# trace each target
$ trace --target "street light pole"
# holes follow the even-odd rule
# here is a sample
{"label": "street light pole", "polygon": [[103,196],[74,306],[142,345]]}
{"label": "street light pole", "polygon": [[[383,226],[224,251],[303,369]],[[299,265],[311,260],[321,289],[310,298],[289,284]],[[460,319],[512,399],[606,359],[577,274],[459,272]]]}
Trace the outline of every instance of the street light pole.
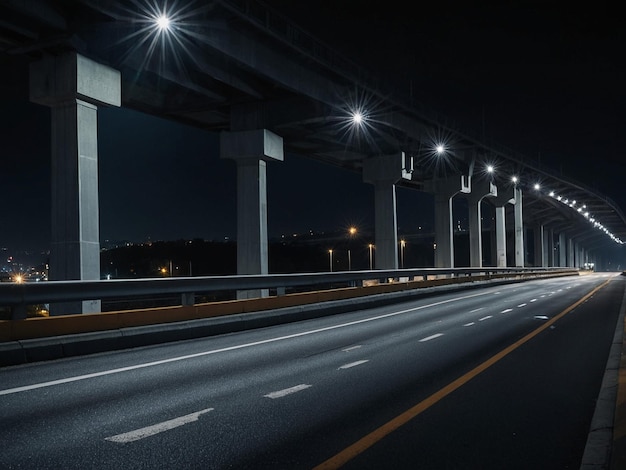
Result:
{"label": "street light pole", "polygon": [[329,258],[330,268],[330,272],[333,272],[333,250],[331,249],[329,249]]}
{"label": "street light pole", "polygon": [[404,266],[404,254],[405,244],[406,244],[405,240],[401,240],[400,244],[401,250],[401,267],[403,270]]}
{"label": "street light pole", "polygon": [[370,243],[368,246],[369,250],[369,269],[372,270],[373,268],[373,244]]}
{"label": "street light pole", "polygon": [[350,272],[351,268],[351,253],[350,249],[347,250],[348,260],[348,269]]}

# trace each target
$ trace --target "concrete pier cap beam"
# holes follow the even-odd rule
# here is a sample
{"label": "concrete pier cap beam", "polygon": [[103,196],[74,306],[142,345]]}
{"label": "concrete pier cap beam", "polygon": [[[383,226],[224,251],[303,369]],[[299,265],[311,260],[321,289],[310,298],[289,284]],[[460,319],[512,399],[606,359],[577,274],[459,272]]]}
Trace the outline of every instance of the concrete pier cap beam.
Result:
{"label": "concrete pier cap beam", "polygon": [[[31,102],[51,107],[51,148],[52,166],[51,185],[52,231],[50,263],[50,280],[100,280],[99,206],[98,195],[98,155],[97,112],[98,106],[121,106],[121,72],[73,52],[59,56],[47,56],[31,64],[29,80]],[[90,301],[51,305],[51,314],[100,312],[100,300]]]}
{"label": "concrete pier cap beam", "polygon": [[395,184],[402,180],[411,180],[413,165],[413,158],[406,156],[403,151],[396,154],[377,156],[363,160],[362,176],[364,182],[375,185],[375,229],[376,269],[398,269],[398,255],[396,193]]}
{"label": "concrete pier cap beam", "polygon": [[435,204],[435,267],[444,268],[450,268],[455,267],[454,260],[454,253],[452,200],[454,196],[460,193],[465,194],[471,193],[471,180],[469,176],[461,175],[447,177],[435,178],[425,182],[424,191],[434,194]]}
{"label": "concrete pier cap beam", "polygon": [[[220,158],[236,160],[237,168],[237,274],[268,274],[268,241],[267,218],[267,185],[266,166],[268,161],[284,161],[283,138],[265,129],[257,129],[234,132],[221,132],[220,137]],[[236,294],[239,299],[262,297],[267,297],[270,292],[266,289],[240,291]]]}

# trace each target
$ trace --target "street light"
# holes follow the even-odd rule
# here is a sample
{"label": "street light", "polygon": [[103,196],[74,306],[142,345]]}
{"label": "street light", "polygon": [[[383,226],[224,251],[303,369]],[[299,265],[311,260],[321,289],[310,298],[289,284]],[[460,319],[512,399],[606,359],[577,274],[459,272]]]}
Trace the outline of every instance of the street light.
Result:
{"label": "street light", "polygon": [[401,254],[401,268],[404,268],[404,251],[406,243],[404,239],[403,238],[400,242]]}
{"label": "street light", "polygon": [[369,269],[372,270],[373,268],[373,251],[374,245],[370,243],[368,246],[369,250]]}
{"label": "street light", "polygon": [[[348,230],[348,234],[350,238],[351,239],[357,232],[357,228],[353,226],[350,226]],[[349,247],[347,251],[348,259],[348,269],[350,272],[351,268],[351,251]]]}
{"label": "street light", "polygon": [[329,249],[329,258],[330,268],[330,272],[333,272],[333,250],[331,249]]}
{"label": "street light", "polygon": [[155,18],[155,22],[158,29],[162,31],[168,31],[170,28],[170,24],[171,24],[170,20],[165,14],[161,14],[159,17]]}

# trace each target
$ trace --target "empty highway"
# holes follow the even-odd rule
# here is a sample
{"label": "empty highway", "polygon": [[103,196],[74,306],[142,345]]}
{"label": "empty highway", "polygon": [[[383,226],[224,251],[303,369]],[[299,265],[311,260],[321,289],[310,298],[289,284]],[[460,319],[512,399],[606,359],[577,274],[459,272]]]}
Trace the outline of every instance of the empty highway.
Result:
{"label": "empty highway", "polygon": [[402,303],[221,336],[0,369],[0,468],[129,469],[149,468],[256,469],[344,468],[445,469],[562,469],[579,467],[624,295],[625,278],[614,274],[597,273],[450,292]]}

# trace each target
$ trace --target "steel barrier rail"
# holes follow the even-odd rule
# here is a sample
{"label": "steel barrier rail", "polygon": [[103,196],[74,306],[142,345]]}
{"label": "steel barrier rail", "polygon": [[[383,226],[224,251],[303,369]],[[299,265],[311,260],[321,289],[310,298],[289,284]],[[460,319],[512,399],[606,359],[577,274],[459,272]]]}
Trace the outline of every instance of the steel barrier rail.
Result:
{"label": "steel barrier rail", "polygon": [[175,294],[181,295],[182,305],[192,305],[196,294],[219,291],[231,291],[265,289],[276,289],[279,295],[284,294],[286,288],[294,287],[328,285],[344,283],[360,284],[367,280],[381,280],[386,283],[389,279],[414,278],[445,275],[454,277],[465,276],[525,273],[544,273],[564,271],[579,271],[575,268],[499,268],[491,267],[467,268],[430,268],[386,270],[343,271],[331,273],[306,273],[188,277],[94,280],[49,281],[30,283],[0,283],[0,307],[11,307],[13,319],[25,318],[25,306],[46,303],[93,300],[97,299],[102,300],[150,295]]}

